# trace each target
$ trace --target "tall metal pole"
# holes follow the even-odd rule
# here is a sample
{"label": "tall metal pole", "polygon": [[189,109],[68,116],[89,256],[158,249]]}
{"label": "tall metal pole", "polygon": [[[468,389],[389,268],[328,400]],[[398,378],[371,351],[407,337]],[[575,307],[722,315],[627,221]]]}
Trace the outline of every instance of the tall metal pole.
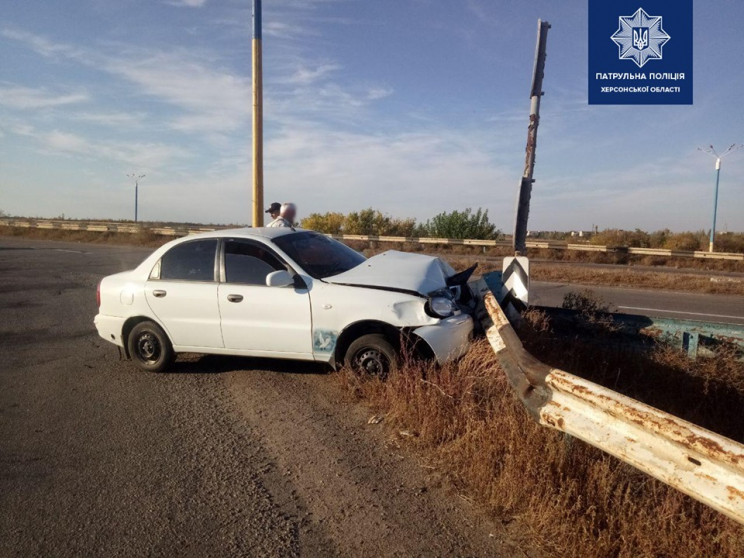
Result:
{"label": "tall metal pole", "polygon": [[257,227],[263,227],[263,119],[262,78],[262,50],[261,46],[262,30],[261,0],[253,0],[253,23],[252,56],[253,111],[253,125],[252,129],[253,141],[253,184],[252,207],[252,226]]}
{"label": "tall metal pole", "polygon": [[138,222],[138,184],[140,180],[146,176],[145,174],[137,175],[136,173],[132,173],[127,175],[129,177],[135,180],[135,193],[134,216],[134,223]]}
{"label": "tall metal pole", "polygon": [[547,21],[538,20],[538,28],[536,50],[531,91],[531,99],[525,165],[523,175],[520,184],[517,203],[513,243],[514,250],[517,255],[526,253],[526,237],[533,178],[541,96],[544,94],[542,90],[546,53],[547,33],[551,26]]}
{"label": "tall metal pole", "polygon": [[716,158],[715,168],[716,174],[716,179],[714,195],[713,216],[709,242],[709,252],[714,252],[717,212],[718,199],[720,176],[721,162],[724,157],[744,146],[738,144],[732,144],[720,156],[712,145],[705,147],[698,147],[699,150],[710,154]]}
{"label": "tall metal pole", "polygon": [[710,235],[709,252],[714,252],[715,235],[716,227],[717,212],[718,198],[720,175],[721,162],[721,158],[717,156],[715,165],[716,175],[716,180],[714,198],[713,214],[712,225]]}

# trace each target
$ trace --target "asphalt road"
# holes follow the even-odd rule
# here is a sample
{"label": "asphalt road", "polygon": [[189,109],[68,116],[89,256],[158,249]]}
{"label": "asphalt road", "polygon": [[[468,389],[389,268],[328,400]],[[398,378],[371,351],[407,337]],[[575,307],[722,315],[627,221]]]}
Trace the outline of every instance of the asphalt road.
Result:
{"label": "asphalt road", "polygon": [[538,306],[547,306],[560,307],[567,292],[591,290],[618,312],[648,316],[744,325],[744,297],[735,296],[634,289],[599,286],[578,286],[561,283],[543,282],[533,281],[530,286],[530,304]]}
{"label": "asphalt road", "polygon": [[[333,375],[314,365],[281,361],[217,357],[180,357],[172,374],[147,374],[120,360],[115,347],[98,338],[93,327],[96,283],[102,276],[134,267],[150,250],[141,248],[0,238],[0,556],[525,556],[533,553],[517,546],[516,521],[507,527],[489,522],[458,495],[430,464],[422,462],[387,425],[368,425],[369,411],[348,399]],[[614,304],[720,316],[729,315],[744,323],[741,298],[600,288],[595,290]],[[535,283],[532,302],[558,305],[569,286]]]}
{"label": "asphalt road", "polygon": [[514,522],[508,527],[490,523],[455,492],[436,469],[421,461],[387,424],[368,425],[369,411],[349,399],[334,376],[314,365],[244,358],[180,357],[172,374],[143,373],[119,358],[115,347],[98,338],[93,327],[96,283],[102,276],[133,267],[150,251],[131,247],[46,242],[0,237],[0,556],[452,556],[528,556],[514,544]]}

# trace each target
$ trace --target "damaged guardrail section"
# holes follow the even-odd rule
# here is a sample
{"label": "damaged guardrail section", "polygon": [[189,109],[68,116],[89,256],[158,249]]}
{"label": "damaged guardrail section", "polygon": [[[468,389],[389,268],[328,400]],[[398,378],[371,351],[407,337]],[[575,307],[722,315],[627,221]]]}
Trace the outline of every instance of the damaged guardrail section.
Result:
{"label": "damaged guardrail section", "polygon": [[526,351],[485,280],[481,279],[477,287],[484,304],[481,317],[489,341],[514,390],[529,412],[540,424],[562,431],[586,442],[622,460],[744,525],[744,445],[603,387],[543,363]]}

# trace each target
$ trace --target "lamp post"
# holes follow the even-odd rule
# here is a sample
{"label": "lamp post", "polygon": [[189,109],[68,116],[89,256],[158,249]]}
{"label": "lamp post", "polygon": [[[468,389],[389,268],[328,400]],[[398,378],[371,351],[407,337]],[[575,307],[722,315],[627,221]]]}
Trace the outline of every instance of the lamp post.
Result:
{"label": "lamp post", "polygon": [[135,224],[138,220],[138,185],[139,181],[145,177],[145,174],[137,175],[136,173],[132,173],[127,175],[127,176],[135,181],[135,202],[134,209],[135,207],[134,220]]}
{"label": "lamp post", "polygon": [[705,147],[699,147],[698,150],[708,153],[716,158],[715,167],[716,176],[714,198],[712,225],[710,235],[709,248],[709,252],[713,252],[714,250],[717,212],[719,185],[720,177],[721,161],[724,157],[743,146],[736,144],[732,144],[722,154],[718,154],[712,145]]}

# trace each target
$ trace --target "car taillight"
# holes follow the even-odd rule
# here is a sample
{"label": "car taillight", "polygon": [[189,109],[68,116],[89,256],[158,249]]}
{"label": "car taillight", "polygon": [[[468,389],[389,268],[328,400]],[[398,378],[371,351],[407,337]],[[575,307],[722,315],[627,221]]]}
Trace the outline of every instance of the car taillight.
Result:
{"label": "car taillight", "polygon": [[97,286],[96,297],[97,306],[100,308],[101,302],[101,295],[100,291],[101,287],[101,282],[99,282]]}

